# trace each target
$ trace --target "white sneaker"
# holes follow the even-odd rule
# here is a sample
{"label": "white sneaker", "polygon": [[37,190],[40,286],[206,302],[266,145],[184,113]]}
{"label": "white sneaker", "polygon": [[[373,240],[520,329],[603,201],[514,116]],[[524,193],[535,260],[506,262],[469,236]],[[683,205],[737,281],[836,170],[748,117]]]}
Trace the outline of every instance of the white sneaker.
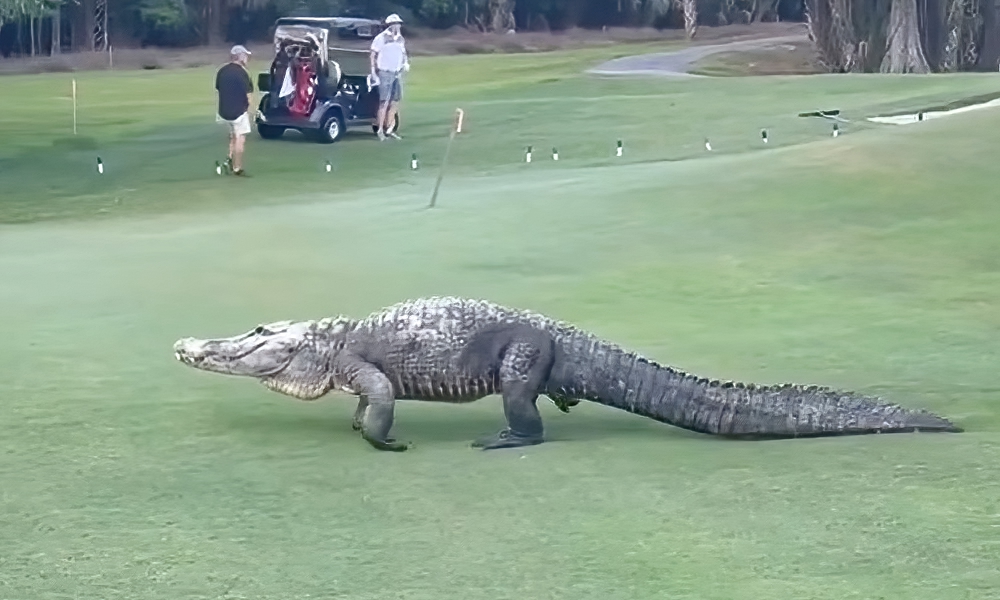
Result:
{"label": "white sneaker", "polygon": [[387,138],[382,130],[378,130],[377,133],[377,135],[380,141],[383,141]]}
{"label": "white sneaker", "polygon": [[395,138],[393,139],[401,140],[401,137],[397,134],[394,132],[389,132],[387,135],[390,137]]}

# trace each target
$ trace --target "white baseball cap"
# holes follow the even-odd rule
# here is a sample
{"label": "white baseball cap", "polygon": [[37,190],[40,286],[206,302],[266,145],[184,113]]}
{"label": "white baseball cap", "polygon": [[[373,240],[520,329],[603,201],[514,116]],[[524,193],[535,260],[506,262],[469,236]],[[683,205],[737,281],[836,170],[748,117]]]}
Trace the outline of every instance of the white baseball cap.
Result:
{"label": "white baseball cap", "polygon": [[398,14],[393,13],[386,18],[385,21],[386,24],[402,23],[403,22],[401,18]]}
{"label": "white baseball cap", "polygon": [[234,45],[231,49],[230,54],[234,56],[239,55],[249,55],[253,54],[249,50],[242,45]]}

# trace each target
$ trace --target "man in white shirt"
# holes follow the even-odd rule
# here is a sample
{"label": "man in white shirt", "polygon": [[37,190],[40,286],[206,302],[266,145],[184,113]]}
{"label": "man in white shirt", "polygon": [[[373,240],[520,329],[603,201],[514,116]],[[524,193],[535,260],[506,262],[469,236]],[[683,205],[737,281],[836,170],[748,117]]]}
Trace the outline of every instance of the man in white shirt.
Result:
{"label": "man in white shirt", "polygon": [[380,140],[384,140],[387,135],[396,139],[401,139],[392,126],[398,109],[398,103],[401,98],[401,87],[400,72],[410,70],[404,39],[400,31],[402,20],[397,14],[391,14],[386,19],[387,28],[373,39],[371,46],[371,64],[372,74],[376,76],[378,82],[380,101],[377,117],[377,134]]}

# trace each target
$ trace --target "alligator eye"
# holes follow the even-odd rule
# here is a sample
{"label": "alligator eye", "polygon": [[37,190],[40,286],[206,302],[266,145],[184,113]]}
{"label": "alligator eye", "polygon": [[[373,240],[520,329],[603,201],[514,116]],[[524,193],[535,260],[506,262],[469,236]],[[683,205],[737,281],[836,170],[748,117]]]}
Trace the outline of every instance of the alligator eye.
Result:
{"label": "alligator eye", "polygon": [[255,334],[259,335],[263,334],[264,330],[264,327],[259,325],[254,329]]}

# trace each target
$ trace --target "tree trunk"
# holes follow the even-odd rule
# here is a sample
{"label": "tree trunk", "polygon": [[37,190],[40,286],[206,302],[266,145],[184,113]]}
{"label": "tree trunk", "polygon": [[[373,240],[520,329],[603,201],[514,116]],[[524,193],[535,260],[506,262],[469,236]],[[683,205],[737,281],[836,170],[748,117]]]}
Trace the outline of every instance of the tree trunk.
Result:
{"label": "tree trunk", "polygon": [[983,19],[983,34],[982,47],[977,63],[978,69],[986,71],[998,71],[1000,67],[1000,22],[996,0],[982,0],[980,8]]}
{"label": "tree trunk", "polygon": [[208,37],[207,41],[210,46],[215,46],[222,45],[225,39],[225,24],[224,13],[226,5],[225,0],[208,0],[208,25],[207,27]]}
{"label": "tree trunk", "polygon": [[58,5],[53,10],[51,21],[51,55],[56,55],[61,53],[61,11]]}
{"label": "tree trunk", "polygon": [[809,36],[813,42],[819,55],[819,60],[828,72],[849,72],[859,70],[860,65],[852,17],[850,0],[806,0],[805,10]]}
{"label": "tree trunk", "polygon": [[30,52],[30,56],[34,57],[36,53],[35,25],[35,17],[29,17],[28,25],[29,25]]}
{"label": "tree trunk", "polygon": [[918,17],[916,0],[893,0],[886,46],[887,50],[880,67],[881,73],[928,73],[929,69],[921,44],[921,38],[918,26]]}
{"label": "tree trunk", "polygon": [[941,70],[942,61],[946,43],[947,17],[944,0],[920,0],[920,26],[922,42],[926,57],[931,70],[936,71]]}
{"label": "tree trunk", "polygon": [[73,18],[71,31],[72,41],[72,47],[74,51],[91,51],[94,49],[93,40],[93,33],[95,25],[95,0],[80,0],[79,4],[69,3],[73,8]]}
{"label": "tree trunk", "polygon": [[758,23],[771,16],[777,17],[778,5],[781,0],[764,0],[761,2],[755,1],[752,13],[752,23]]}
{"label": "tree trunk", "polygon": [[515,5],[513,0],[490,0],[489,4],[490,18],[490,29],[495,32],[504,32],[515,29],[515,22],[513,12]]}
{"label": "tree trunk", "polygon": [[690,40],[694,38],[697,32],[697,4],[696,0],[683,0],[684,19],[685,31],[688,39]]}

